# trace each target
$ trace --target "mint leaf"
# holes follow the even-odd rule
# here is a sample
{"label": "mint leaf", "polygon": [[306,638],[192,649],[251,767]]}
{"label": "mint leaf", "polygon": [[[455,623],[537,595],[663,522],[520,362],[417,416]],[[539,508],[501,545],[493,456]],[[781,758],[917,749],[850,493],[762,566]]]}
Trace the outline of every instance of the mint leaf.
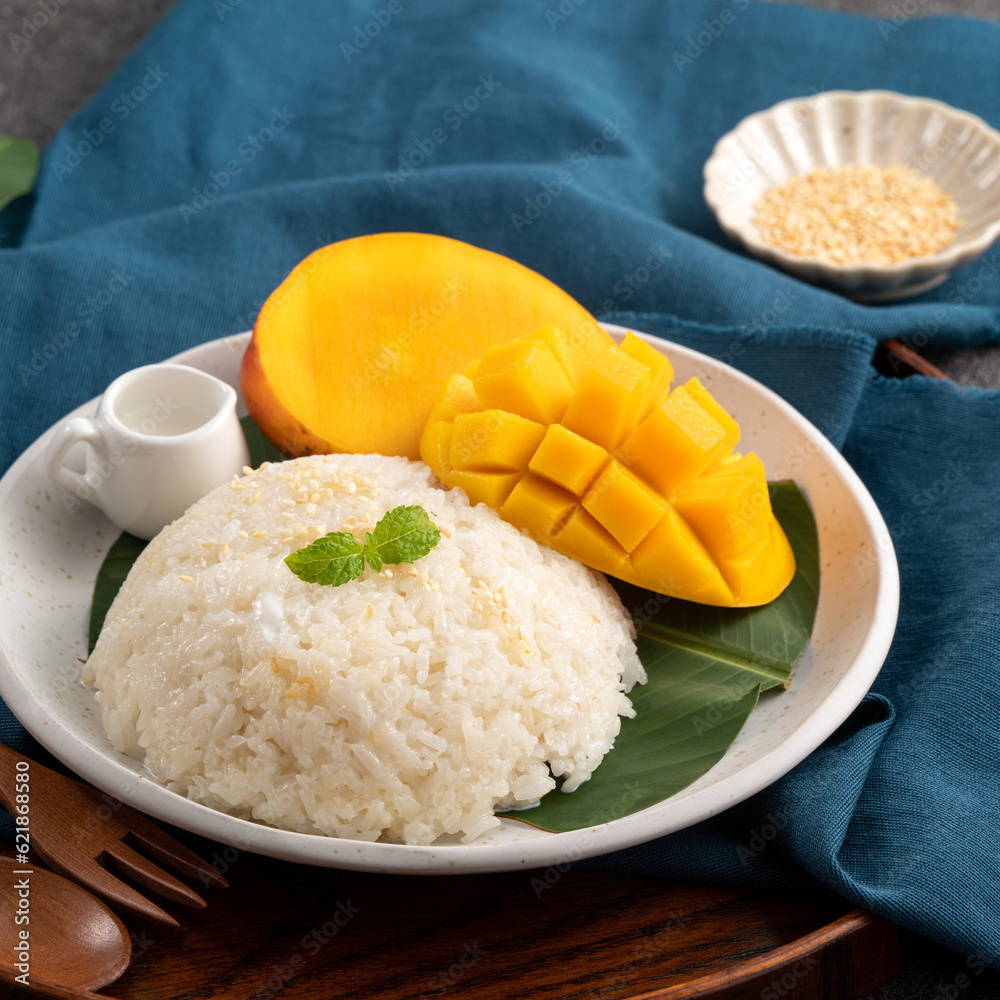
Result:
{"label": "mint leaf", "polygon": [[337,586],[358,578],[364,570],[364,560],[362,545],[348,532],[331,532],[286,557],[284,561],[295,575],[307,582]]}
{"label": "mint leaf", "polygon": [[380,572],[383,564],[410,563],[428,553],[440,541],[441,533],[420,505],[398,507],[390,511],[377,522],[373,531],[366,533],[364,547],[348,532],[333,532],[290,554],[284,560],[289,569],[302,580],[323,585],[338,586],[362,576],[366,560],[375,572]]}
{"label": "mint leaf", "polygon": [[418,505],[396,507],[379,520],[372,532],[366,534],[364,546],[364,557],[375,572],[379,572],[384,564],[411,563],[429,552],[440,541],[441,533],[431,521],[423,507]]}

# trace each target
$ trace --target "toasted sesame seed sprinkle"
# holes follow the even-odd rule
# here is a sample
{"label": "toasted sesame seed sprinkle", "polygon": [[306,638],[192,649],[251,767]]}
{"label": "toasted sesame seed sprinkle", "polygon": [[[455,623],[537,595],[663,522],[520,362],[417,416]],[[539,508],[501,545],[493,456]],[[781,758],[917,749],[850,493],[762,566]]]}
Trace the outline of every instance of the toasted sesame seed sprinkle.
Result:
{"label": "toasted sesame seed sprinkle", "polygon": [[932,180],[903,165],[847,164],[832,168],[820,168],[807,175],[793,178],[766,191],[755,205],[754,222],[765,240],[797,256],[814,257],[841,264],[893,264],[913,258],[930,256],[951,243],[962,221],[955,201]]}

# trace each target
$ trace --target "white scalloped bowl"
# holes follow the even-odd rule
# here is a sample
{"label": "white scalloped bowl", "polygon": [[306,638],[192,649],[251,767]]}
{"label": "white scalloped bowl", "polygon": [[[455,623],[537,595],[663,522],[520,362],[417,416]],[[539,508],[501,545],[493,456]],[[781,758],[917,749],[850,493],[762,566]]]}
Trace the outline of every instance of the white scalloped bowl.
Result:
{"label": "white scalloped bowl", "polygon": [[[704,168],[704,196],[726,234],[759,259],[808,282],[834,289],[860,301],[886,301],[917,295],[946,280],[951,273],[971,263],[1000,237],[1000,134],[976,116],[931,99],[875,90],[820,92],[811,97],[785,101],[746,118],[719,140]],[[818,168],[854,163],[903,164],[932,179],[957,202],[963,223],[953,242],[934,255],[887,265],[834,263],[819,258],[796,256],[764,240],[753,221],[755,203],[768,188]]]}

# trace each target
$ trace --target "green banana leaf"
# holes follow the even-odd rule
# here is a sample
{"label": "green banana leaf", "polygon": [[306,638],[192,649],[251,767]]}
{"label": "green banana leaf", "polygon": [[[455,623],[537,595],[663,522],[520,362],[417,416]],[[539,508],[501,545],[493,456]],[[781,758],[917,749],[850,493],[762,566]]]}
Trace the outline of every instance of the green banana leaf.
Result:
{"label": "green banana leaf", "polygon": [[39,154],[37,146],[30,140],[0,135],[0,210],[15,198],[27,193],[32,189],[38,168]]}
{"label": "green banana leaf", "polygon": [[637,717],[624,720],[613,747],[589,780],[570,794],[549,793],[536,808],[505,815],[548,831],[569,831],[620,818],[673,796],[707,772],[723,757],[756,705],[762,691],[787,685],[795,662],[811,635],[818,603],[819,565],[816,525],[807,501],[793,482],[770,483],[772,508],[790,540],[797,562],[796,575],[783,593],[769,605],[748,609],[717,608],[664,597],[612,580],[638,631],[637,649],[650,680],[630,693]]}

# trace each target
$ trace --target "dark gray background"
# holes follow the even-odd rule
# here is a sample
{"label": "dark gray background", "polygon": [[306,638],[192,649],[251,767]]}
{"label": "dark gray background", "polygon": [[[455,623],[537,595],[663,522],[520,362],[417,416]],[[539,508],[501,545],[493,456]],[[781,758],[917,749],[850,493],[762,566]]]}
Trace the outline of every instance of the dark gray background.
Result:
{"label": "dark gray background", "polygon": [[[0,133],[31,138],[42,147],[49,142],[60,125],[97,90],[121,60],[152,27],[175,0],[68,0],[27,46],[12,54],[7,43],[7,32],[18,32],[23,18],[35,12],[39,0],[3,0],[0,13]],[[971,977],[964,957],[919,939],[903,973],[869,996],[869,1000],[935,1000],[954,995],[956,978],[966,973],[971,984],[957,991],[962,1000],[1000,1000],[1000,975],[987,973]],[[1000,388],[1000,348],[984,348],[979,350],[934,354],[931,359],[957,381]],[[920,0],[920,16],[951,13],[1000,21],[999,0]],[[903,0],[810,0],[816,6],[876,17],[890,17]]]}

